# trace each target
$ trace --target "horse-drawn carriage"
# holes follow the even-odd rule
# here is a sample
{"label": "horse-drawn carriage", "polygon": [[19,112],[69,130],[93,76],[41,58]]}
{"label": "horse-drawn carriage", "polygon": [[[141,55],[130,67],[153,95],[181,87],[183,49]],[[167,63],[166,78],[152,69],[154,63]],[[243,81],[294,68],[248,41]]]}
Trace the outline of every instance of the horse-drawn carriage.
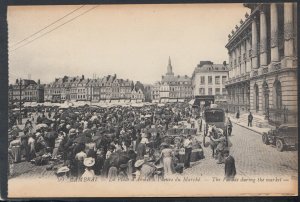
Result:
{"label": "horse-drawn carriage", "polygon": [[204,135],[207,136],[209,125],[213,125],[217,128],[218,128],[222,129],[225,134],[227,133],[227,127],[225,113],[224,109],[216,107],[211,107],[213,108],[209,108],[204,111],[204,118],[205,122],[204,129]]}

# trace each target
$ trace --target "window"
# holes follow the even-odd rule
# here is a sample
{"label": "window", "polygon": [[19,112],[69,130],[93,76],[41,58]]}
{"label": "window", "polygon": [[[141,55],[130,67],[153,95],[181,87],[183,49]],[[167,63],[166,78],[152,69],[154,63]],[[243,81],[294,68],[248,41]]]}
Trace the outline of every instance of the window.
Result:
{"label": "window", "polygon": [[227,76],[222,76],[222,84],[224,84],[226,82],[227,78]]}
{"label": "window", "polygon": [[215,93],[216,95],[220,95],[220,88],[215,88]]}
{"label": "window", "polygon": [[220,84],[220,76],[215,76],[215,84]]}
{"label": "window", "polygon": [[199,88],[199,94],[201,95],[205,95],[205,88]]}
{"label": "window", "polygon": [[208,88],[208,95],[212,95],[212,88]]}
{"label": "window", "polygon": [[226,88],[222,88],[222,94],[225,95],[227,94]]}
{"label": "window", "polygon": [[201,76],[200,79],[200,84],[203,84],[201,85],[205,84],[205,76]]}
{"label": "window", "polygon": [[212,84],[212,76],[208,76],[208,84]]}

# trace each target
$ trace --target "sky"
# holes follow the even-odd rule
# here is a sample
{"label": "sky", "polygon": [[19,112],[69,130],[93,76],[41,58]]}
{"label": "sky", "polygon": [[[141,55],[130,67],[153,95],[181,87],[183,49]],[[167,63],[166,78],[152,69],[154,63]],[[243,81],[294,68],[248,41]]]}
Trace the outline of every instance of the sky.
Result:
{"label": "sky", "polygon": [[[201,60],[209,60],[215,63],[222,63],[229,60],[225,46],[228,41],[228,36],[235,25],[239,25],[240,19],[244,19],[245,13],[251,11],[240,4],[174,4],[164,5],[99,5],[95,8],[95,5],[49,6],[13,6],[8,8],[9,52],[9,79],[11,84],[18,78],[41,80],[42,84],[51,82],[56,78],[66,75],[71,76],[83,75],[91,79],[95,73],[98,78],[110,74],[117,74],[117,77],[151,84],[160,80],[162,75],[166,73],[169,55],[171,57],[174,75],[192,75],[194,69]],[[34,35],[33,34],[42,29],[43,30]]]}

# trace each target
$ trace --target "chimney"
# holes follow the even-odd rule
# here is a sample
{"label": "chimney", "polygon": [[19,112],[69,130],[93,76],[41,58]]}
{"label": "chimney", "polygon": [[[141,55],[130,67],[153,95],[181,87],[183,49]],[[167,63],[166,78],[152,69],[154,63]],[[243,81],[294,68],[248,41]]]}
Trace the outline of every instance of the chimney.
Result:
{"label": "chimney", "polygon": [[40,80],[39,78],[37,83],[38,83],[39,86],[40,84]]}
{"label": "chimney", "polygon": [[226,61],[223,61],[223,66],[227,66]]}
{"label": "chimney", "polygon": [[84,75],[82,75],[82,80],[84,80]]}
{"label": "chimney", "polygon": [[19,80],[17,78],[16,80],[16,84],[19,84]]}

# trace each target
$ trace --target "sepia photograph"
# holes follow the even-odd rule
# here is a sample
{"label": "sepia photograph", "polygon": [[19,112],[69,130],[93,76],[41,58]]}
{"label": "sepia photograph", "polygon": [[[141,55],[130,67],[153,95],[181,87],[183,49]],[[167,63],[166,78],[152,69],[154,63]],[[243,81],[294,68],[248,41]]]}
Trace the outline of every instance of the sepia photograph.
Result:
{"label": "sepia photograph", "polygon": [[58,5],[28,6],[7,6],[9,70],[8,107],[8,198],[41,197],[112,197],[235,196],[298,196],[298,154],[297,23],[297,2],[283,3],[210,3],[184,4]]}

